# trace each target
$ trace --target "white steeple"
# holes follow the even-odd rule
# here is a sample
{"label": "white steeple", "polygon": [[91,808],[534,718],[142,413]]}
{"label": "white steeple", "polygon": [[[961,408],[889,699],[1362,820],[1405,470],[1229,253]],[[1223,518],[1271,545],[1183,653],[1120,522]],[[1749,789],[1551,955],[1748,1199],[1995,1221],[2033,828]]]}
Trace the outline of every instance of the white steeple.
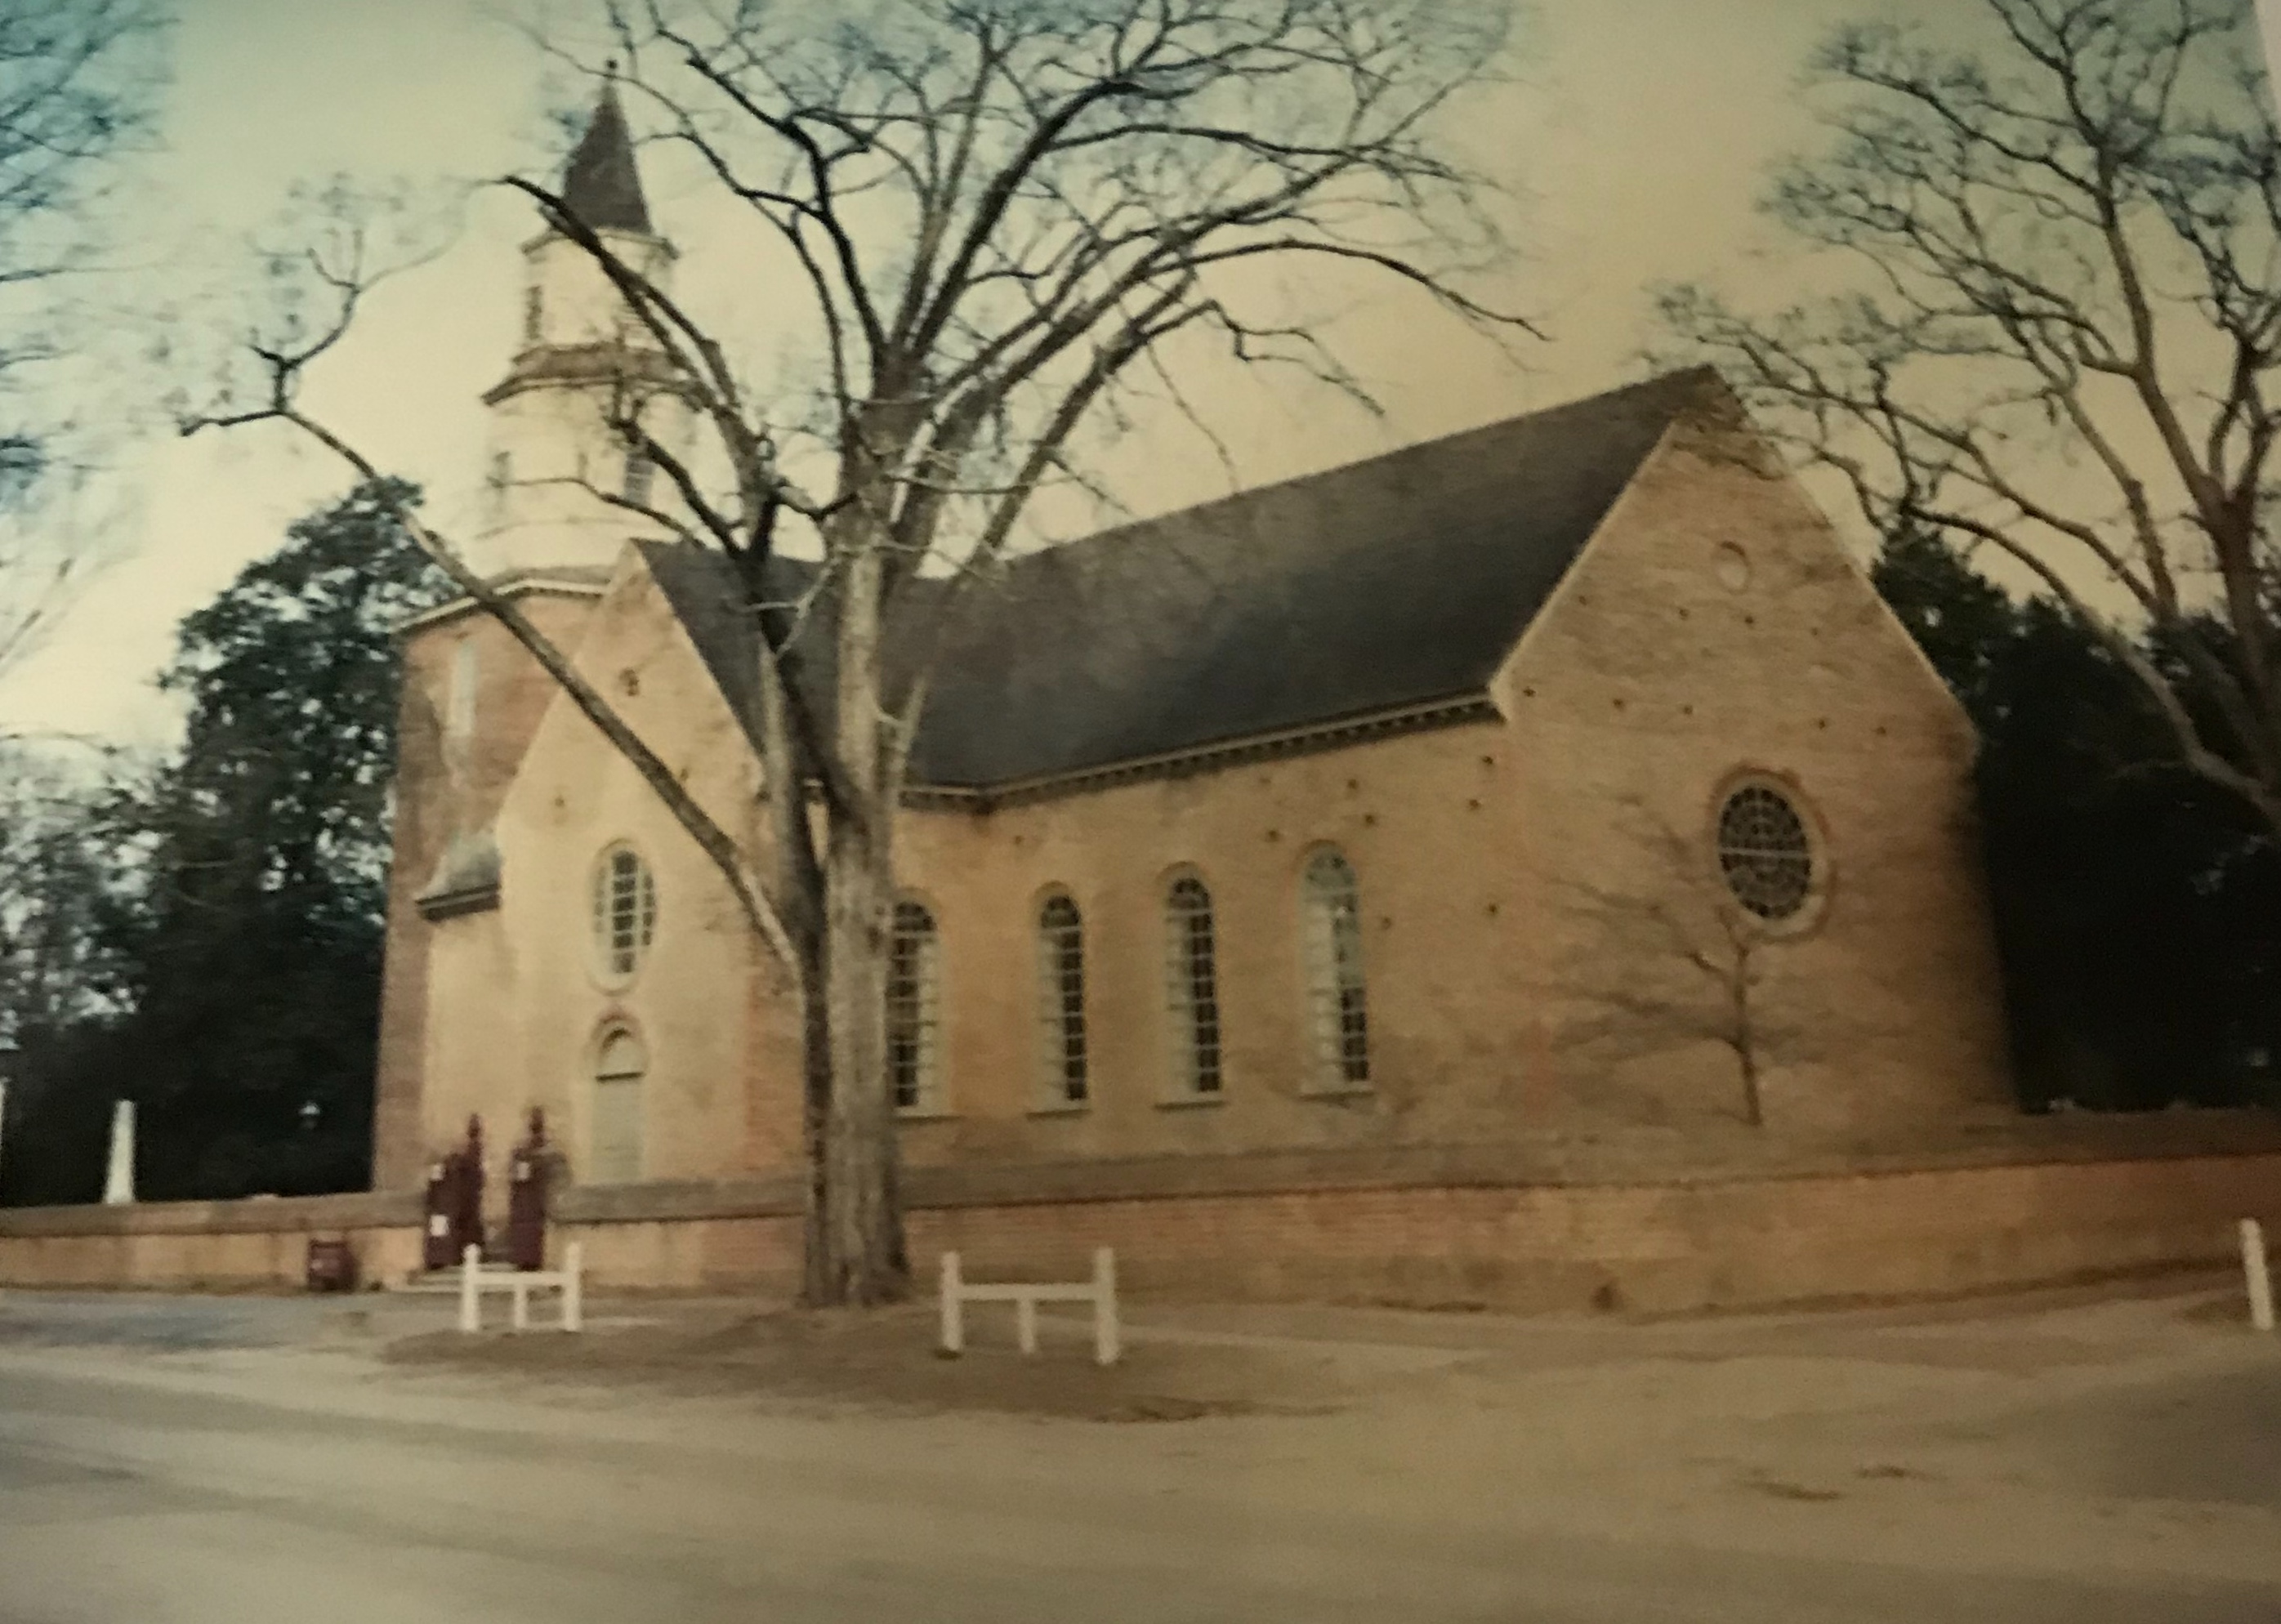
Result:
{"label": "white steeple", "polygon": [[[671,390],[672,372],[653,337],[587,250],[551,228],[525,244],[526,275],[521,344],[506,377],[483,397],[492,414],[484,492],[469,560],[487,576],[612,566],[629,538],[665,534],[661,525],[603,500],[595,491],[613,491],[665,508],[670,499],[669,482],[650,471],[610,427],[612,416],[638,403],[641,421],[662,444],[685,443],[687,408]],[[651,225],[626,123],[614,88],[607,87],[566,171],[561,194],[566,208],[630,267],[665,289],[676,252]]]}

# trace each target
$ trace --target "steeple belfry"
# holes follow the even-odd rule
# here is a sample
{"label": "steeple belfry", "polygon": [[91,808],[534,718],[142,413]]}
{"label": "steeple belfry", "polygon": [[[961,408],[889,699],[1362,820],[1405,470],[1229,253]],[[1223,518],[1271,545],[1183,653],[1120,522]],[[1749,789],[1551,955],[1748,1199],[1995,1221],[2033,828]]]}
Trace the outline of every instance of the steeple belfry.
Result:
{"label": "steeple belfry", "polygon": [[[661,507],[668,490],[614,426],[630,412],[661,444],[679,445],[686,429],[686,409],[672,390],[671,369],[653,337],[589,250],[551,227],[527,243],[520,344],[505,378],[483,396],[493,417],[483,509],[473,550],[477,567],[491,576],[608,568],[629,539],[661,533],[658,523],[603,499],[602,491]],[[565,209],[626,266],[664,290],[676,256],[651,220],[629,128],[614,82],[607,84],[566,166],[560,192]]]}

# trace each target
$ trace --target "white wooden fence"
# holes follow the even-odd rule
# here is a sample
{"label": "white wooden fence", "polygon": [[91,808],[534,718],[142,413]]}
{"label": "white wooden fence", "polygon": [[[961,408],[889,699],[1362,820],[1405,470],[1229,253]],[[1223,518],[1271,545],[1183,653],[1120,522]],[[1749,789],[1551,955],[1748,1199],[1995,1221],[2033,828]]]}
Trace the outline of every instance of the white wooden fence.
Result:
{"label": "white wooden fence", "polygon": [[530,1300],[534,1292],[553,1291],[558,1294],[561,1330],[576,1333],[583,1327],[583,1260],[581,1245],[573,1241],[565,1247],[562,1269],[552,1272],[483,1268],[479,1247],[471,1244],[465,1249],[459,1283],[459,1331],[472,1334],[481,1330],[481,1295],[485,1293],[506,1293],[511,1296],[510,1328],[517,1333],[530,1329]]}
{"label": "white wooden fence", "polygon": [[1035,1354],[1037,1341],[1037,1305],[1041,1302],[1085,1302],[1093,1304],[1095,1361],[1103,1366],[1117,1362],[1121,1348],[1114,1255],[1109,1248],[1096,1249],[1092,1280],[1080,1283],[969,1283],[963,1279],[958,1252],[944,1252],[940,1264],[941,1349],[953,1356],[964,1351],[963,1304],[979,1302],[1012,1302],[1016,1308],[1018,1347],[1025,1355]]}
{"label": "white wooden fence", "polygon": [[2261,1225],[2254,1219],[2244,1218],[2239,1225],[2240,1242],[2253,1327],[2269,1333],[2275,1329],[2275,1304],[2264,1239]]}

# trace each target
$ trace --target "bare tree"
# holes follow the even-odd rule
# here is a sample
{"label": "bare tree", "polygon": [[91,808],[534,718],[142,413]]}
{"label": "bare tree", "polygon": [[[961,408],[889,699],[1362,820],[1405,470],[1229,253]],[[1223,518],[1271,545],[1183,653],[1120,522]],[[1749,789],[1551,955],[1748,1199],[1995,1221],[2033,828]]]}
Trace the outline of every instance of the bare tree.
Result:
{"label": "bare tree", "polygon": [[132,764],[107,751],[72,770],[53,751],[38,751],[19,741],[0,739],[0,1040],[14,1041],[119,1006],[119,972],[103,942],[99,916],[115,885],[120,831],[112,826],[112,804],[132,773]]}
{"label": "bare tree", "polygon": [[1868,522],[1886,535],[1924,527],[2006,554],[2084,621],[2141,684],[2191,770],[2237,796],[2281,837],[2281,630],[2269,503],[2281,407],[2270,391],[2281,354],[2281,152],[2249,0],[1983,0],[1991,44],[1980,53],[1932,44],[1918,31],[1878,24],[1840,29],[1814,58],[1833,142],[1782,170],[1766,207],[1840,290],[1768,314],[1743,312],[1698,285],[1666,291],[1663,315],[1696,357],[1714,360],[1793,455],[1844,477]]}
{"label": "bare tree", "polygon": [[[1051,481],[1085,478],[1073,450],[1143,375],[1178,396],[1173,336],[1215,333],[1240,360],[1291,367],[1367,398],[1315,334],[1315,312],[1261,298],[1247,267],[1279,264],[1386,275],[1491,334],[1530,330],[1461,291],[1464,273],[1499,257],[1485,182],[1447,154],[1437,134],[1450,100],[1481,80],[1501,50],[1505,8],[1473,0],[895,0],[825,21],[815,11],[616,0],[604,8],[619,93],[775,241],[807,306],[817,380],[803,391],[756,389],[734,361],[734,334],[707,323],[568,206],[561,189],[522,177],[508,181],[608,276],[652,364],[612,390],[612,426],[663,476],[671,502],[596,492],[727,557],[760,636],[752,731],[762,740],[768,831],[751,847],[716,824],[561,655],[412,513],[402,522],[557,680],[709,855],[798,992],[806,1033],[810,1185],[807,1295],[811,1302],[881,1302],[907,1288],[884,1016],[895,818],[933,658],[970,597],[1003,561],[1032,498]],[[263,398],[193,421],[290,421],[330,446],[367,478],[379,470],[298,406],[301,376],[342,335],[368,280],[353,232],[312,261],[338,313],[288,341],[258,343]],[[773,564],[787,535],[803,535],[823,560],[796,602]],[[703,435],[695,451],[661,429],[665,398],[685,403]]]}
{"label": "bare tree", "polygon": [[154,0],[13,0],[0,8],[0,672],[26,653],[51,618],[75,572],[68,531],[41,502],[68,473],[67,428],[50,401],[33,402],[35,383],[72,341],[56,291],[66,275],[86,267],[96,240],[89,214],[111,176],[113,160],[146,134],[156,99],[163,19]]}
{"label": "bare tree", "polygon": [[1762,994],[1769,955],[1779,951],[1781,940],[1726,889],[1703,846],[1632,804],[1626,807],[1643,859],[1627,886],[1602,885],[1570,875],[1555,878],[1554,889],[1599,938],[1592,952],[1580,961],[1587,971],[1563,977],[1555,989],[1596,1011],[1563,1025],[1557,1044],[1607,1064],[1647,1058],[1706,1043],[1725,1048],[1736,1063],[1742,1120],[1755,1127],[1766,1124],[1761,1083],[1770,1061],[1796,1056],[1805,1033],[1797,1022],[1767,1008]]}

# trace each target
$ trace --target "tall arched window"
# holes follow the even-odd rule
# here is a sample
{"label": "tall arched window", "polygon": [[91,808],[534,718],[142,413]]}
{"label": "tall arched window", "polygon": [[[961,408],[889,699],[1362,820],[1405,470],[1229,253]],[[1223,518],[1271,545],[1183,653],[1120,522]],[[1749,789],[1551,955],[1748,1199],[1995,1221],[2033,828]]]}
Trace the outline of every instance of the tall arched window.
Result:
{"label": "tall arched window", "polygon": [[908,899],[895,905],[886,989],[887,1062],[894,1106],[901,1111],[930,1107],[937,1093],[939,940],[933,917],[924,905]]}
{"label": "tall arched window", "polygon": [[1351,865],[1336,851],[1325,850],[1309,862],[1303,878],[1303,914],[1307,994],[1316,1074],[1319,1087],[1360,1086],[1370,1080],[1369,1045],[1357,883]]}
{"label": "tall arched window", "polygon": [[1167,891],[1167,967],[1169,1005],[1175,1050],[1176,1080],[1187,1093],[1196,1095],[1218,1095],[1222,1087],[1222,1043],[1213,913],[1210,893],[1199,878],[1190,874],[1175,879]]}
{"label": "tall arched window", "polygon": [[1058,1104],[1081,1104],[1088,1099],[1086,1032],[1085,1013],[1082,920],[1076,904],[1066,895],[1056,895],[1045,901],[1039,916],[1039,955],[1041,1072],[1044,1096]]}
{"label": "tall arched window", "polygon": [[643,1178],[644,1085],[648,1058],[638,1036],[622,1028],[610,1032],[601,1043],[595,1067],[590,1141],[590,1179],[596,1183],[632,1183]]}
{"label": "tall arched window", "polygon": [[657,909],[654,881],[646,864],[630,847],[620,845],[608,849],[596,867],[593,892],[593,929],[599,962],[606,977],[616,981],[630,978],[637,971],[653,938]]}

